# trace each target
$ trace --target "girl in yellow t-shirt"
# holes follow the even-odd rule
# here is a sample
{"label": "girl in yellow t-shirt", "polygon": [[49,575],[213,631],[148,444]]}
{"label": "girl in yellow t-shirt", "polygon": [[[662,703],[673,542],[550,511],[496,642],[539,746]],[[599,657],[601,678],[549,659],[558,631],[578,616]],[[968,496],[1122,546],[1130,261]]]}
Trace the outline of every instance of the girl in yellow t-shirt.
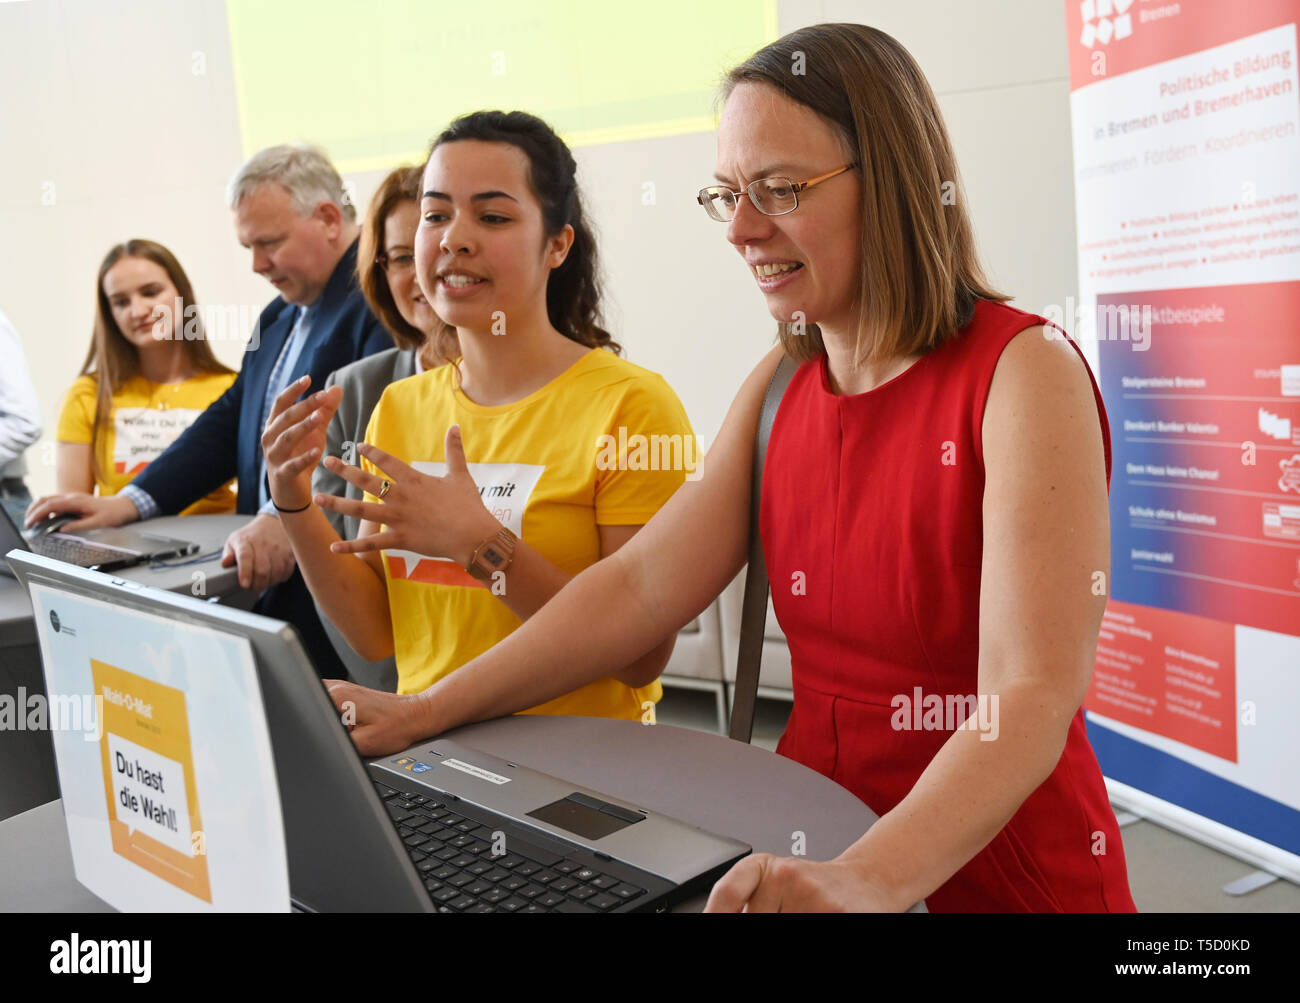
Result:
{"label": "girl in yellow t-shirt", "polygon": [[[293,405],[302,383],[287,388],[275,404],[263,438],[270,488],[300,567],[318,604],[366,659],[396,655],[400,694],[441,694],[457,684],[458,668],[514,631],[583,569],[620,549],[674,493],[695,466],[695,440],[680,401],[660,376],[626,362],[600,323],[594,239],[584,216],[571,152],[544,122],[526,113],[479,112],[456,120],[435,142],[425,167],[414,251],[417,277],[426,299],[459,339],[443,355],[456,361],[387,386],[368,423],[364,470],[328,456],[325,466],[366,491],[366,501],[312,494],[310,475],[323,450],[326,429],[342,395],[337,385]],[[632,663],[609,665],[609,675],[568,693],[541,675],[514,696],[529,713],[573,714],[650,720],[675,635],[655,639]],[[357,540],[339,540],[321,507],[362,519]]]}
{"label": "girl in yellow t-shirt", "polygon": [[[116,494],[177,438],[214,401],[230,387],[237,375],[215,358],[205,336],[189,279],[169,249],[150,240],[134,239],[113,247],[100,265],[97,283],[97,307],[92,342],[80,375],[67,394],[58,424],[57,481],[59,493],[92,492],[105,496]],[[187,508],[182,514],[232,512],[235,507],[233,480]]]}

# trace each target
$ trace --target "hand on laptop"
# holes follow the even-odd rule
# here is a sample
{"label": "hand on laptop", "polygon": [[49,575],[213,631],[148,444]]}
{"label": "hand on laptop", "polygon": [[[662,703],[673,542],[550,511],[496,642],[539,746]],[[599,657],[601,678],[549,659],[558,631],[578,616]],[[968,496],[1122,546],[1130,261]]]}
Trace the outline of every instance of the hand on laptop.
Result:
{"label": "hand on laptop", "polygon": [[240,587],[258,592],[288,579],[293,573],[296,563],[287,535],[278,518],[263,513],[227,537],[220,566],[227,567],[237,563]]}
{"label": "hand on laptop", "polygon": [[338,709],[343,723],[347,726],[358,752],[366,757],[384,755],[402,751],[419,741],[433,735],[424,712],[424,702],[414,695],[404,695],[375,690],[342,680],[325,680],[328,694]]}
{"label": "hand on laptop", "polygon": [[841,857],[830,861],[822,862],[757,852],[740,860],[714,884],[706,905],[706,912],[901,912],[909,906],[897,904],[881,885],[870,880],[862,873],[860,862]]}
{"label": "hand on laptop", "polygon": [[491,515],[467,466],[460,428],[455,424],[446,431],[444,454],[448,471],[442,476],[427,475],[372,445],[364,443],[357,448],[382,473],[377,476],[328,456],[323,462],[328,469],[377,498],[384,490],[385,478],[390,485],[382,502],[372,503],[327,495],[316,495],[314,502],[324,508],[385,526],[382,532],[330,544],[335,553],[356,553],[386,549],[406,550],[427,556],[449,558],[464,566],[470,561],[476,546],[502,529],[500,523]]}
{"label": "hand on laptop", "polygon": [[73,533],[94,529],[117,526],[138,520],[139,513],[135,505],[128,497],[117,495],[104,497],[85,493],[71,493],[44,496],[33,502],[26,512],[25,527],[31,528],[53,516],[72,514],[80,517],[62,526],[60,532]]}

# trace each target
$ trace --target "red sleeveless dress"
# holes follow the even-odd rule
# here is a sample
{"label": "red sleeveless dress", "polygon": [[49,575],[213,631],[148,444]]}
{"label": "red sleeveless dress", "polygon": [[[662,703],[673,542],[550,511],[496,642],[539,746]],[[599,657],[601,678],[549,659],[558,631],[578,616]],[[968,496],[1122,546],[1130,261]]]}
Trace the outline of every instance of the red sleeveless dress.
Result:
{"label": "red sleeveless dress", "polygon": [[[776,614],[789,642],[793,669],[793,711],[777,751],[844,785],[880,816],[896,807],[953,731],[918,710],[901,711],[896,696],[928,708],[927,695],[976,695],[984,482],[981,425],[994,368],[1010,339],[1027,327],[1049,323],[1042,317],[981,299],[970,322],[954,340],[927,354],[897,377],[864,394],[837,397],[829,388],[824,355],[802,365],[794,375],[776,415],[763,476],[760,527]],[[1060,763],[990,843],[926,900],[930,911],[1134,911],[1120,834],[1080,712],[1075,714]],[[1111,467],[1110,434],[1099,389],[1092,379],[1104,441],[1108,484]]]}

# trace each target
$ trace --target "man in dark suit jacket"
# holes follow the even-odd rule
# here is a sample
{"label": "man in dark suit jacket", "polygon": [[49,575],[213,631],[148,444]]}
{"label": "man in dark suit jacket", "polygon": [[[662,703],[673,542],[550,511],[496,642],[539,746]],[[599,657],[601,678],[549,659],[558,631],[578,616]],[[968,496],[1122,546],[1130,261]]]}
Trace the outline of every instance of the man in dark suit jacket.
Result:
{"label": "man in dark suit jacket", "polygon": [[268,279],[281,293],[262,313],[248,344],[237,380],[178,439],[117,496],[62,495],[43,500],[29,512],[29,523],[52,514],[75,513],[83,517],[65,528],[69,531],[121,524],[155,515],[176,513],[237,475],[239,512],[257,516],[227,540],[222,565],[238,564],[239,583],[260,593],[254,610],[295,624],[322,676],[343,676],[345,671],[323,629],[269,495],[260,436],[274,396],[301,376],[311,376],[310,390],[321,389],[331,371],[392,346],[391,338],[369,309],[356,283],[357,228],[354,207],[344,194],[341,179],[324,154],[310,147],[280,146],[261,151],[240,168],[230,185],[229,198],[240,243],[253,252],[253,270]]}

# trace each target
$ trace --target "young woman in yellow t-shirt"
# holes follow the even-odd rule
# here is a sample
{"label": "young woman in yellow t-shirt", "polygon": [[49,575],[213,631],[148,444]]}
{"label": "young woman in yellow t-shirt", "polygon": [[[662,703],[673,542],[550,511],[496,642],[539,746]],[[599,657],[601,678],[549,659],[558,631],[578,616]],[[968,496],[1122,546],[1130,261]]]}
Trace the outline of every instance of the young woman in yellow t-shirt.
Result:
{"label": "young woman in yellow t-shirt", "polygon": [[[302,384],[287,387],[274,406],[263,437],[270,489],[307,582],[318,603],[363,657],[377,659],[396,653],[401,694],[446,686],[458,667],[506,637],[584,568],[621,548],[681,485],[694,465],[694,437],[680,401],[660,376],[624,361],[600,322],[595,243],[585,218],[570,151],[545,123],[526,113],[480,112],[456,120],[435,142],[424,171],[415,253],[418,280],[435,313],[453,327],[459,342],[445,351],[455,362],[389,385],[371,417],[362,470],[327,456],[325,466],[366,491],[365,502],[312,493],[310,474],[322,454],[327,426],[342,397],[340,387],[324,390],[295,405]],[[657,679],[671,652],[675,635],[669,633],[628,664],[610,665],[610,675],[532,708],[530,712],[642,718],[662,694]],[[356,541],[339,540],[321,507],[363,519]],[[658,447],[652,463],[645,448],[653,436]]]}
{"label": "young woman in yellow t-shirt", "polygon": [[[57,430],[57,491],[63,493],[116,494],[178,437],[214,401],[230,387],[237,375],[217,360],[208,344],[189,279],[173,254],[163,244],[135,238],[111,248],[100,266],[97,282],[97,306],[91,345],[79,376],[65,398]],[[183,514],[231,512],[235,506],[233,480],[184,510]]]}

